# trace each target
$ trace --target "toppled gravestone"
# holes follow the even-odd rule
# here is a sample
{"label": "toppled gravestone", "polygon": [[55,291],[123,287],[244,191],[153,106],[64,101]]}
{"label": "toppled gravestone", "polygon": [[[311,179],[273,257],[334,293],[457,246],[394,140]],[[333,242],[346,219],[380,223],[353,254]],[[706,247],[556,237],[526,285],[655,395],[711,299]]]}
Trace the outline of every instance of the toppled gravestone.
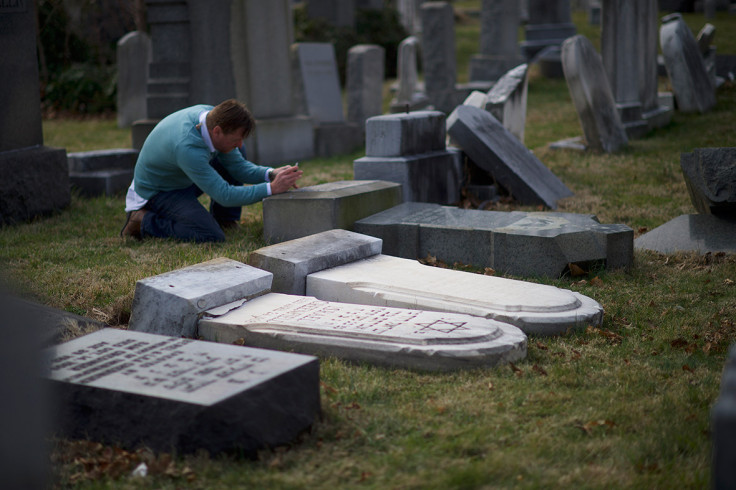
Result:
{"label": "toppled gravestone", "polygon": [[681,153],[681,166],[691,201],[699,213],[736,217],[736,148],[696,148],[691,153]]}
{"label": "toppled gravestone", "polygon": [[595,216],[569,213],[469,210],[422,203],[405,203],[357,222],[354,231],[383,239],[383,253],[405,258],[422,259],[429,255],[449,264],[458,262],[479,267],[490,267],[499,272],[527,276],[540,276],[557,277],[566,274],[573,263],[586,270],[600,265],[612,269],[629,267],[633,262],[633,230],[624,224],[600,224]]}
{"label": "toppled gravestone", "polygon": [[579,118],[587,146],[594,151],[608,153],[617,151],[628,144],[628,137],[619,115],[602,61],[589,40],[580,34],[566,40],[562,45],[562,64],[568,88]]}
{"label": "toppled gravestone", "polygon": [[660,40],[665,66],[673,88],[679,112],[698,112],[703,113],[708,111],[716,104],[715,88],[709,76],[702,56],[694,36],[680,14],[676,13],[663,17],[660,29]]}
{"label": "toppled gravestone", "polygon": [[258,449],[274,447],[292,442],[301,432],[308,429],[320,413],[319,364],[315,357],[114,329],[104,329],[49,349],[48,354],[50,370],[47,381],[56,404],[56,432],[68,438],[84,438],[134,449],[143,446],[162,452],[192,453],[202,449],[211,453],[226,452],[253,455]]}
{"label": "toppled gravestone", "polygon": [[267,242],[272,243],[298,238],[334,228],[351,229],[356,221],[394,206],[402,202],[402,186],[398,183],[381,180],[353,180],[333,182],[305,187],[270,196],[263,200],[264,237]]}
{"label": "toppled gravestone", "polygon": [[[385,366],[429,370],[449,370],[469,367],[492,366],[524,358],[526,354],[526,335],[515,326],[489,318],[479,318],[467,314],[451,312],[430,312],[417,309],[402,309],[379,306],[363,306],[274,293],[263,287],[261,296],[249,299],[241,299],[207,310],[198,316],[195,335],[207,340],[271,349],[338,357],[355,362],[367,362]],[[200,272],[197,265],[166,274],[167,283],[197,304],[197,280],[202,280],[202,273],[212,273],[206,263]],[[136,291],[134,306],[151,303],[147,297],[157,295],[150,290]],[[232,261],[228,265],[238,273],[243,268],[252,269],[254,276],[272,273]],[[245,290],[258,288],[259,280],[249,286],[247,274],[243,278]],[[189,314],[186,306],[180,303],[181,315]],[[215,292],[206,295],[221,297],[221,293]],[[223,293],[233,288],[225,285]],[[144,311],[135,311],[135,315],[140,316]],[[172,305],[170,317],[175,317]]]}
{"label": "toppled gravestone", "polygon": [[475,107],[460,105],[449,115],[447,123],[447,131],[451,138],[476,165],[486,171],[516,199],[522,204],[535,205],[541,204],[556,210],[558,200],[572,195],[571,191],[528,149],[494,117],[484,110]]}
{"label": "toppled gravestone", "polygon": [[[327,301],[331,301],[470,314],[513,324],[528,334],[553,335],[601,323],[603,312],[601,306],[592,299],[574,292],[544,285],[423,265],[416,261],[380,254],[380,239],[342,230],[331,230],[319,234],[262,248],[252,253],[249,260],[252,265],[274,273],[274,291],[303,294]],[[330,248],[322,247],[323,242],[331,242]]]}

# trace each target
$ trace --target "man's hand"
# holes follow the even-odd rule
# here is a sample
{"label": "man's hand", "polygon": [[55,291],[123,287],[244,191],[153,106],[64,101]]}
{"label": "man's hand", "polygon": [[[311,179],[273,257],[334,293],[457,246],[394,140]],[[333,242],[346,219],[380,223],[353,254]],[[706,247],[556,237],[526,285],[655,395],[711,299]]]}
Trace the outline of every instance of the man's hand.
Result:
{"label": "man's hand", "polygon": [[303,173],[298,166],[291,166],[287,165],[274,169],[273,173],[276,175],[271,182],[271,190],[272,194],[277,194],[285,192],[293,187],[298,188],[296,181],[301,177]]}

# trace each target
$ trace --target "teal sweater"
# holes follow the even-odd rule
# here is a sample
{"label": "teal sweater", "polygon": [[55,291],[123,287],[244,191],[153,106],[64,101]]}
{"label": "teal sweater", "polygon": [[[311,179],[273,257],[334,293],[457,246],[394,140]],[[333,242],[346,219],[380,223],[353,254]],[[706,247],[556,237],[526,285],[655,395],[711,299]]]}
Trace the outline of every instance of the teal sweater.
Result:
{"label": "teal sweater", "polygon": [[[199,115],[204,111],[212,109],[210,105],[197,105],[176,112],[166,117],[158,123],[147,138],[140,152],[134,171],[135,192],[144,198],[150,199],[159,192],[183,189],[195,184],[213,200],[226,207],[242,206],[260,201],[267,196],[266,173],[269,167],[259,166],[244,159],[237,148],[229,153],[211,152],[197,127]],[[250,186],[234,186],[226,182],[209,163],[216,155],[230,175],[241,182],[249,184],[259,184]]]}

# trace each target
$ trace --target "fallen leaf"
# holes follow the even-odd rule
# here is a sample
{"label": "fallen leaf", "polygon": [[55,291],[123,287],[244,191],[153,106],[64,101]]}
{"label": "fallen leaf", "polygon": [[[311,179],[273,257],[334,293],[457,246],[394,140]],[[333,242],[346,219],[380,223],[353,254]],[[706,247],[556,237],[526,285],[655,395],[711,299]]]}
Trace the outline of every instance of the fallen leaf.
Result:
{"label": "fallen leaf", "polygon": [[547,372],[541,367],[536,364],[535,363],[532,367],[532,370],[543,376],[547,376]]}
{"label": "fallen leaf", "polygon": [[333,387],[329,385],[322,381],[320,381],[320,385],[324,390],[325,392],[329,394],[333,394],[337,393],[337,390]]}
{"label": "fallen leaf", "polygon": [[548,347],[540,342],[538,340],[536,343],[536,347],[541,350],[548,350]]}
{"label": "fallen leaf", "polygon": [[601,287],[604,285],[603,281],[597,276],[590,280],[590,283],[592,286]]}
{"label": "fallen leaf", "polygon": [[730,279],[725,279],[724,282],[724,284],[728,286],[732,286],[734,285],[734,281]]}
{"label": "fallen leaf", "polygon": [[688,365],[686,364],[682,366],[682,370],[687,372],[694,373],[694,370]]}
{"label": "fallen leaf", "polygon": [[494,390],[494,386],[492,382],[490,382],[489,381],[488,386],[489,391],[493,391]]}
{"label": "fallen leaf", "polygon": [[581,276],[587,274],[587,272],[579,266],[573,263],[569,263],[568,265],[570,272],[571,276],[575,277],[577,276]]}
{"label": "fallen leaf", "polygon": [[487,267],[484,270],[484,275],[495,276],[496,272],[493,268]]}
{"label": "fallen leaf", "polygon": [[238,345],[243,346],[245,343],[245,339],[243,338],[239,338],[233,342],[234,345]]}
{"label": "fallen leaf", "polygon": [[523,373],[521,369],[516,366],[511,362],[509,362],[509,365],[511,369],[516,375],[520,375]]}

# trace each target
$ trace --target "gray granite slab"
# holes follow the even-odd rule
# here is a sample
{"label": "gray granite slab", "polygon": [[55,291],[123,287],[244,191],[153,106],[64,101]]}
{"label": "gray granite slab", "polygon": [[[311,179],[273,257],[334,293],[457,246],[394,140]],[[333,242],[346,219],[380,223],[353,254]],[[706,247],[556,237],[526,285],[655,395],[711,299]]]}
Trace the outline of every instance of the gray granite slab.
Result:
{"label": "gray granite slab", "polygon": [[527,108],[528,80],[528,64],[521,64],[503,74],[496,84],[488,91],[485,109],[495,116],[507,129],[523,143]]}
{"label": "gray granite slab", "polygon": [[335,182],[306,187],[271,196],[263,200],[264,237],[271,244],[337,228],[352,230],[353,222],[394,206],[402,202],[401,185],[394,182],[355,180]]}
{"label": "gray granite slab", "polygon": [[672,84],[679,111],[684,112],[707,112],[716,104],[715,89],[708,74],[701,54],[696,41],[690,29],[679,14],[670,14],[662,19],[662,24],[660,28],[660,43],[668,76]]}
{"label": "gray granite slab", "polygon": [[691,153],[681,153],[681,166],[691,201],[700,214],[716,214],[721,216],[736,217],[736,148],[696,148]]}
{"label": "gray granite slab", "polygon": [[318,123],[335,123],[344,121],[341,91],[337,68],[334,45],[330,43],[297,43],[292,46],[293,54],[296,58],[296,73],[298,73],[297,94],[304,98],[301,105],[310,116]]}
{"label": "gray granite slab", "polygon": [[364,131],[365,123],[368,118],[382,114],[383,90],[385,58],[385,49],[378,45],[361,44],[351,47],[348,51],[346,82],[347,104],[347,120],[359,125],[361,129],[361,135]]}
{"label": "gray granite slab", "polygon": [[572,195],[571,191],[528,149],[495,118],[486,111],[473,107],[461,105],[456,108],[448,118],[448,133],[474,163],[485,170],[516,199],[523,204],[542,204],[555,210],[558,200]]}
{"label": "gray granite slab", "polygon": [[600,152],[614,152],[628,145],[628,138],[620,117],[616,108],[615,102],[602,61],[589,40],[580,34],[566,40],[562,45],[562,64],[569,91],[577,112],[587,145],[590,149]]}
{"label": "gray granite slab", "polygon": [[104,329],[49,349],[46,353],[50,368],[48,381],[56,402],[57,433],[69,438],[82,438],[136,449],[143,446],[162,452],[192,453],[202,449],[214,454],[224,451],[253,456],[258,449],[269,448],[290,443],[303,431],[308,429],[320,414],[319,365],[315,357],[114,329]]}
{"label": "gray granite slab", "polygon": [[596,263],[611,268],[629,267],[633,262],[633,229],[621,224],[602,224],[592,215],[544,212],[504,212],[471,210],[421,203],[405,203],[399,206],[356,222],[354,231],[383,239],[383,253],[406,258],[424,258],[430,255],[449,264],[457,262],[483,267],[490,267],[498,271],[521,275],[558,277],[566,272],[571,262],[587,268]]}
{"label": "gray granite slab", "polygon": [[719,252],[736,253],[736,218],[723,218],[708,214],[690,214],[677,217],[635,239],[634,244],[635,248],[655,251],[663,253],[688,252],[697,252],[702,254],[710,252]]}
{"label": "gray granite slab", "polygon": [[129,127],[134,121],[146,118],[146,97],[148,64],[152,58],[151,38],[145,31],[135,31],[128,33],[117,42],[116,55],[117,70],[116,105],[117,124],[119,128]]}
{"label": "gray granite slab", "polygon": [[272,292],[301,295],[306,294],[306,277],[310,273],[348,263],[381,253],[382,241],[377,238],[340,229],[334,229],[258,249],[249,255],[248,264],[273,274]]}
{"label": "gray granite slab", "polygon": [[137,281],[128,330],[167,335],[177,337],[195,337],[198,318],[204,310],[267,293],[270,289],[272,281],[272,274],[231,259],[223,257]]}
{"label": "gray granite slab", "polygon": [[417,111],[408,113],[392,114],[371,117],[366,123],[366,157],[397,157],[413,155],[445,150],[446,142],[445,114],[438,111]]}
{"label": "gray granite slab", "polygon": [[200,322],[199,330],[205,339],[230,343],[240,339],[248,345],[299,352],[385,366],[434,371],[444,371],[483,366],[490,367],[520,360],[526,356],[527,339],[524,333],[512,325],[471,315],[329,302],[313,298],[270,293],[227,312],[211,311]]}

